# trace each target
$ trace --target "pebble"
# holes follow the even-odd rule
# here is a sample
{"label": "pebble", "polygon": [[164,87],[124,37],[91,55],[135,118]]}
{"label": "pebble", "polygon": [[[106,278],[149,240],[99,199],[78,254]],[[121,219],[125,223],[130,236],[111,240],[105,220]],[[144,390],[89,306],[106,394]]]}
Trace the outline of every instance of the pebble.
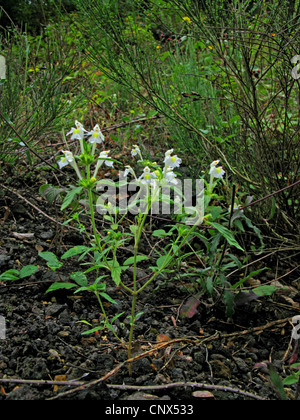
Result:
{"label": "pebble", "polygon": [[53,316],[57,315],[64,310],[67,306],[68,305],[63,305],[55,303],[52,303],[47,306],[45,310],[45,315],[48,316]]}

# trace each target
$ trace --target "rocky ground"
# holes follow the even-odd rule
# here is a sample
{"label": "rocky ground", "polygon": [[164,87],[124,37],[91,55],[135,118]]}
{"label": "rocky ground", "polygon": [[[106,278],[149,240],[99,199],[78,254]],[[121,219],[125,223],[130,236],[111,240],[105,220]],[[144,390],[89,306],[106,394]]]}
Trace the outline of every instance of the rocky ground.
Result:
{"label": "rocky ground", "polygon": [[[262,298],[238,307],[232,319],[226,319],[221,302],[213,304],[207,297],[201,299],[195,315],[190,318],[180,316],[180,309],[189,296],[188,289],[176,279],[158,279],[151,291],[146,290],[139,302],[138,310],[143,312],[136,324],[131,377],[128,370],[127,352],[109,331],[103,330],[96,334],[82,335],[88,326],[77,321],[85,320],[96,326],[101,316],[96,298],[92,294],[73,295],[70,291],[62,290],[51,293],[45,293],[51,283],[57,280],[57,273],[49,270],[38,256],[40,250],[55,250],[61,226],[55,223],[56,215],[54,209],[48,207],[38,195],[38,187],[32,183],[26,186],[18,184],[18,180],[1,179],[0,204],[0,273],[10,268],[20,268],[27,264],[37,264],[41,267],[35,275],[15,283],[0,283],[0,315],[6,319],[6,338],[0,340],[0,400],[90,399],[115,401],[140,399],[184,401],[202,399],[279,399],[279,394],[270,384],[267,370],[262,368],[262,362],[271,362],[278,374],[283,378],[290,373],[289,362],[293,345],[291,338],[292,325],[289,320],[299,312],[299,281],[296,269],[283,280],[297,291],[289,301],[280,294]],[[131,301],[124,292],[111,286],[110,295],[116,300],[118,313],[129,314]],[[63,228],[62,244],[67,248],[82,243],[82,238],[76,231]],[[127,341],[129,332],[129,323],[124,314],[116,323],[117,333]],[[294,399],[296,385],[285,388],[289,399]],[[268,271],[268,281],[279,276],[274,262],[274,270]],[[282,265],[280,273],[285,274],[295,266]],[[107,303],[107,313],[115,314],[116,307]],[[60,273],[63,279],[70,268],[67,264]]]}

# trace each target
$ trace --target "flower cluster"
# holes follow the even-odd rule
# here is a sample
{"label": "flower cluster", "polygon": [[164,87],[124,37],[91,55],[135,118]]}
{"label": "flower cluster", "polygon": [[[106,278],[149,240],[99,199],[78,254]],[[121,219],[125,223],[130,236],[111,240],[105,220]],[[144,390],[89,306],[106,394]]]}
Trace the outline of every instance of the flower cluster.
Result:
{"label": "flower cluster", "polygon": [[[144,167],[141,175],[137,177],[134,170],[131,166],[126,166],[122,176],[127,177],[130,173],[135,179],[135,181],[147,186],[156,187],[168,184],[178,185],[177,174],[173,171],[181,166],[182,160],[178,156],[173,154],[174,149],[166,150],[163,162],[164,166],[160,167],[155,163],[144,161],[139,145],[133,145],[131,152],[132,157],[138,157]],[[75,125],[66,135],[71,135],[71,140],[79,140],[81,149],[81,154],[78,160],[89,168],[92,163],[97,161],[93,175],[91,175],[88,168],[88,180],[96,182],[97,173],[103,163],[109,167],[113,167],[113,161],[109,156],[109,151],[102,151],[97,157],[95,153],[97,144],[102,144],[104,141],[104,137],[98,124],[90,131],[85,130],[82,124],[76,120]],[[79,179],[83,182],[83,178],[76,161],[75,157],[71,151],[63,150],[64,156],[60,158],[58,164],[60,169],[70,164],[76,172]],[[209,175],[210,175],[209,191],[212,192],[214,185],[214,179],[218,179],[223,178],[225,172],[222,166],[218,166],[220,160],[215,160],[210,165]]]}
{"label": "flower cluster", "polygon": [[183,21],[188,24],[191,24],[191,19],[188,17],[186,16],[182,18]]}
{"label": "flower cluster", "polygon": [[[173,150],[172,148],[165,153],[164,165],[164,169],[157,169],[152,172],[148,165],[145,166],[141,175],[137,178],[134,171],[130,166],[126,166],[123,176],[126,177],[129,173],[134,176],[135,179],[143,184],[148,185],[154,186],[158,183],[156,182],[165,183],[163,182],[170,183],[175,185],[179,182],[176,179],[177,175],[174,173],[173,169],[180,166],[182,160],[176,155],[172,156]],[[140,148],[136,145],[134,145],[131,151],[131,156],[139,156],[143,162],[143,160]]]}
{"label": "flower cluster", "polygon": [[[94,157],[96,145],[104,142],[104,137],[98,124],[90,131],[85,130],[82,124],[76,120],[75,123],[75,127],[70,128],[72,129],[66,134],[71,136],[71,140],[79,140],[82,156],[84,156],[86,150],[84,146],[85,138],[86,136],[88,142],[92,144],[91,155]],[[62,152],[64,155],[58,163],[60,170],[67,165],[70,164],[76,172],[79,179],[82,179],[82,176],[77,165],[75,158],[72,152],[63,150]],[[92,178],[95,178],[99,169],[104,162],[106,166],[113,167],[113,162],[108,155],[110,151],[102,151],[97,158],[97,163]]]}

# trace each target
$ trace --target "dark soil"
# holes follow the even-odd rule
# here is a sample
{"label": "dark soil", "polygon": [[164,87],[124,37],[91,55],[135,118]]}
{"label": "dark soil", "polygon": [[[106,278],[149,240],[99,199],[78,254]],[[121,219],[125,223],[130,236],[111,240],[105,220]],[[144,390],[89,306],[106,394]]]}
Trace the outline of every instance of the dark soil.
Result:
{"label": "dark soil", "polygon": [[[291,354],[290,344],[292,327],[288,320],[299,312],[299,295],[294,295],[290,302],[280,294],[262,298],[237,307],[232,319],[226,319],[222,302],[213,302],[207,297],[202,298],[196,314],[191,318],[179,316],[181,305],[191,296],[187,285],[172,276],[168,279],[159,278],[151,289],[146,290],[140,298],[138,310],[143,312],[137,322],[134,334],[135,340],[131,377],[128,371],[127,352],[111,332],[106,330],[94,335],[81,335],[88,327],[79,320],[85,320],[96,326],[101,317],[97,300],[92,294],[73,295],[71,291],[58,291],[49,294],[45,293],[52,282],[58,280],[58,273],[50,271],[38,256],[38,251],[42,249],[56,252],[59,236],[62,231],[62,252],[71,247],[82,243],[82,239],[78,232],[58,225],[47,217],[57,218],[54,207],[50,207],[39,197],[38,189],[43,181],[37,179],[33,186],[32,174],[27,185],[22,184],[15,178],[3,180],[0,190],[0,272],[30,264],[38,264],[41,269],[33,276],[17,283],[0,284],[0,315],[6,319],[6,338],[0,340],[0,400],[90,399],[116,401],[142,399],[152,399],[187,401],[199,398],[232,399],[251,399],[256,396],[265,399],[279,399],[278,393],[271,386],[266,372],[255,365],[269,360],[282,378],[290,373],[288,364]],[[127,342],[129,331],[129,323],[125,316],[130,313],[131,298],[111,284],[109,292],[119,305],[107,304],[108,314],[125,313],[115,324],[118,334]],[[286,259],[285,265],[270,261],[266,261],[267,266],[274,265],[265,279],[269,281],[295,267]],[[282,283],[299,290],[298,272],[294,270],[290,275],[283,278]],[[77,261],[68,260],[72,266],[64,266],[60,272],[61,279],[68,278],[68,273],[76,267]],[[297,387],[293,385],[286,388],[288,397],[293,399]],[[210,385],[209,394],[196,394],[204,388],[195,383]],[[33,237],[18,237],[15,233],[34,233]],[[74,380],[87,386],[65,384]],[[53,381],[64,380],[63,385],[57,387]],[[13,192],[17,192],[36,207],[31,205]],[[149,274],[146,266],[142,274]]]}

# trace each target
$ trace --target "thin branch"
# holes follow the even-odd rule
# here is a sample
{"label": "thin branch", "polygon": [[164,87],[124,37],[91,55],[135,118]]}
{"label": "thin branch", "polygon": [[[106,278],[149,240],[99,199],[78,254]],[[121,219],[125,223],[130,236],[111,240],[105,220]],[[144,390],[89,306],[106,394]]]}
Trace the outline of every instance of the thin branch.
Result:
{"label": "thin branch", "polygon": [[221,391],[228,392],[236,393],[244,396],[259,400],[266,400],[266,399],[250,392],[244,391],[240,389],[225,386],[208,384],[193,382],[175,382],[177,383],[172,383],[161,385],[140,386],[136,385],[122,385],[108,384],[107,387],[112,389],[125,390],[145,391],[154,390],[152,391],[159,390],[165,390],[177,387],[182,387],[186,388],[188,387],[195,388],[199,388],[209,390]]}

